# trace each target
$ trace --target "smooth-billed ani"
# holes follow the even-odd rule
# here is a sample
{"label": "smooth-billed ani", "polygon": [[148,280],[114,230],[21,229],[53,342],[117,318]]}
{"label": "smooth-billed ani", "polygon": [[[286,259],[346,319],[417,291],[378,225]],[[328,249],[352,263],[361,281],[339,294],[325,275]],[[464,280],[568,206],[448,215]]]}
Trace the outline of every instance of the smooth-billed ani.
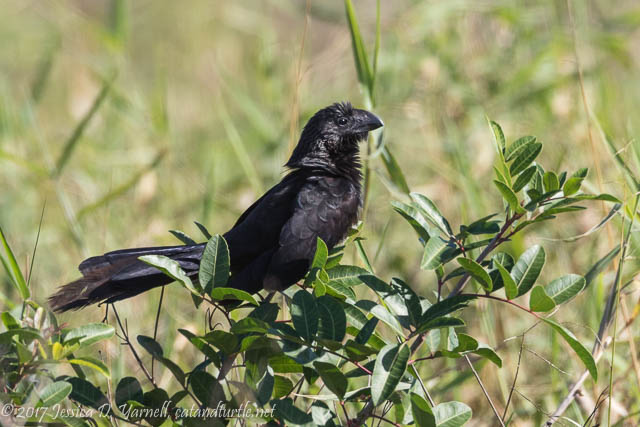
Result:
{"label": "smooth-billed ani", "polygon": [[[306,124],[297,145],[285,166],[290,170],[286,176],[245,211],[230,230],[224,234],[230,253],[231,275],[228,286],[254,293],[264,288],[270,291],[283,290],[303,278],[308,270],[316,248],[317,236],[331,248],[344,239],[350,227],[356,223],[362,203],[361,190],[361,178],[358,141],[366,139],[368,132],[384,125],[376,115],[367,111],[353,108],[350,103],[336,103],[317,112]],[[110,303],[137,295],[150,289],[170,283],[172,279],[153,267],[139,260],[142,255],[163,255],[175,260],[193,280],[197,280],[199,265],[206,243],[194,245],[124,249],[86,259],[78,266],[83,277],[62,287],[49,298],[50,306],[58,312],[81,308],[94,303],[105,302]]]}

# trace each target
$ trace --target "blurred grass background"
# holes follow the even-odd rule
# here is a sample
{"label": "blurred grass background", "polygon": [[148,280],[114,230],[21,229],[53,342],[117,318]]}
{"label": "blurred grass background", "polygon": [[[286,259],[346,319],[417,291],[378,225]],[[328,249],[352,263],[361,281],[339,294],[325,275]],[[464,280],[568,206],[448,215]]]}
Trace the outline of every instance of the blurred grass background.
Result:
{"label": "blurred grass background", "polygon": [[[29,264],[42,208],[46,205],[32,282],[34,298],[41,302],[58,286],[77,277],[76,266],[84,257],[123,247],[179,243],[166,230],[179,229],[200,239],[194,220],[204,223],[213,232],[225,232],[251,202],[283,176],[283,166],[305,120],[318,109],[338,100],[362,104],[342,1],[219,1],[165,2],[115,0],[44,2],[6,0],[0,20],[0,223],[24,266]],[[571,15],[566,1],[407,1],[381,2],[381,40],[376,83],[376,111],[385,121],[385,138],[406,176],[411,189],[429,195],[454,226],[496,211],[501,199],[491,184],[494,151],[485,115],[501,123],[509,141],[530,133],[545,142],[540,164],[572,172],[583,165],[591,169],[586,188],[628,198],[630,194],[594,122],[588,120],[584,102],[628,161],[635,162],[632,152],[640,122],[640,6],[635,0],[571,2]],[[378,177],[386,175],[379,159],[372,159],[373,179],[364,232],[367,250],[381,276],[400,275],[425,296],[436,287],[432,276],[419,270],[420,246],[410,228],[388,205],[396,197]],[[564,396],[582,368],[548,330],[536,330],[528,336],[513,406],[518,412],[517,425],[539,425]],[[598,203],[590,209],[536,228],[529,238],[548,247],[543,283],[564,273],[583,273],[620,240],[620,227],[615,222],[596,235],[567,244],[543,240],[582,234],[606,214]],[[482,301],[468,321],[473,335],[498,348],[506,363],[502,371],[485,364],[480,373],[499,407],[505,402],[517,361],[519,340],[508,340],[534,323],[517,312]],[[468,372],[459,374],[453,361],[424,366],[438,402],[458,398],[474,408],[474,425],[491,425],[491,416],[481,391]],[[607,273],[556,316],[586,342],[593,342],[613,273]],[[618,346],[616,397],[629,412],[640,410],[640,380],[630,363],[628,340]],[[170,289],[159,336],[166,343],[173,343],[178,325],[195,324],[191,301],[178,289]],[[156,292],[119,305],[137,334],[151,334],[158,296]],[[368,50],[374,45],[376,8],[374,0],[358,0],[354,3]],[[102,319],[102,309],[94,308],[61,317],[72,324]],[[178,361],[192,357],[181,339],[175,339],[174,352]],[[1,281],[2,303],[10,306],[13,290],[7,280]],[[119,348],[114,344],[105,350],[124,370]],[[586,414],[575,404],[566,415],[580,421]],[[634,284],[626,296],[632,309],[639,297]],[[516,239],[508,249],[518,255],[525,243]],[[587,386],[595,401],[604,384]]]}

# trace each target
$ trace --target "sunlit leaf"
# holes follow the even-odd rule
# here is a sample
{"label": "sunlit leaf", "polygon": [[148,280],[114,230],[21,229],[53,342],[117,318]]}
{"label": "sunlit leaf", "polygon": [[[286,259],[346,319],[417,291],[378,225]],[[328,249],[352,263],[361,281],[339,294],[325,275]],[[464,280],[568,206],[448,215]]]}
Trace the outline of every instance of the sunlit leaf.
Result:
{"label": "sunlit leaf", "polygon": [[372,378],[371,387],[371,393],[373,402],[376,406],[384,402],[395,390],[405,372],[410,354],[410,349],[406,344],[394,345],[391,344],[384,347],[377,356]]}
{"label": "sunlit leaf", "polygon": [[568,330],[561,325],[547,318],[543,318],[542,320],[551,326],[554,330],[558,332],[576,353],[589,372],[594,381],[597,381],[598,376],[597,367],[594,358],[584,345]]}

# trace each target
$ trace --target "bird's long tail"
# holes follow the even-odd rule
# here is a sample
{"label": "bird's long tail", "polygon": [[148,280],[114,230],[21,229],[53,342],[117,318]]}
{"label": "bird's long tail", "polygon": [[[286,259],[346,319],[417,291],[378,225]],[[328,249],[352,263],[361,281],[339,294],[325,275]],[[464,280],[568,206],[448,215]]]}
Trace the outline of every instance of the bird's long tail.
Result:
{"label": "bird's long tail", "polygon": [[104,302],[110,303],[137,295],[150,289],[170,283],[172,279],[165,275],[159,270],[139,260],[138,257],[145,255],[161,255],[166,256],[178,262],[187,275],[197,278],[199,266],[205,244],[141,248],[119,250],[102,255],[89,258],[82,262],[79,267],[83,277],[59,288],[56,293],[49,297],[49,305],[56,313],[81,308],[95,303]]}

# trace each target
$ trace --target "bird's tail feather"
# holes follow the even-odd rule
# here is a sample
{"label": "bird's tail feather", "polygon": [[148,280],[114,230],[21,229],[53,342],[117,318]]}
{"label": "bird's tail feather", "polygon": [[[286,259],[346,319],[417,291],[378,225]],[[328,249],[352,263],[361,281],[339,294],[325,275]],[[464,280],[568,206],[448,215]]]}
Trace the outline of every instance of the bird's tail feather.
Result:
{"label": "bird's tail feather", "polygon": [[104,302],[110,303],[137,295],[150,289],[170,283],[172,279],[165,275],[159,270],[139,260],[140,255],[163,255],[179,262],[182,268],[191,276],[196,276],[205,244],[176,246],[139,248],[119,250],[84,260],[79,267],[83,277],[59,288],[57,292],[49,298],[49,304],[54,311],[61,312],[81,308],[95,303]]}

